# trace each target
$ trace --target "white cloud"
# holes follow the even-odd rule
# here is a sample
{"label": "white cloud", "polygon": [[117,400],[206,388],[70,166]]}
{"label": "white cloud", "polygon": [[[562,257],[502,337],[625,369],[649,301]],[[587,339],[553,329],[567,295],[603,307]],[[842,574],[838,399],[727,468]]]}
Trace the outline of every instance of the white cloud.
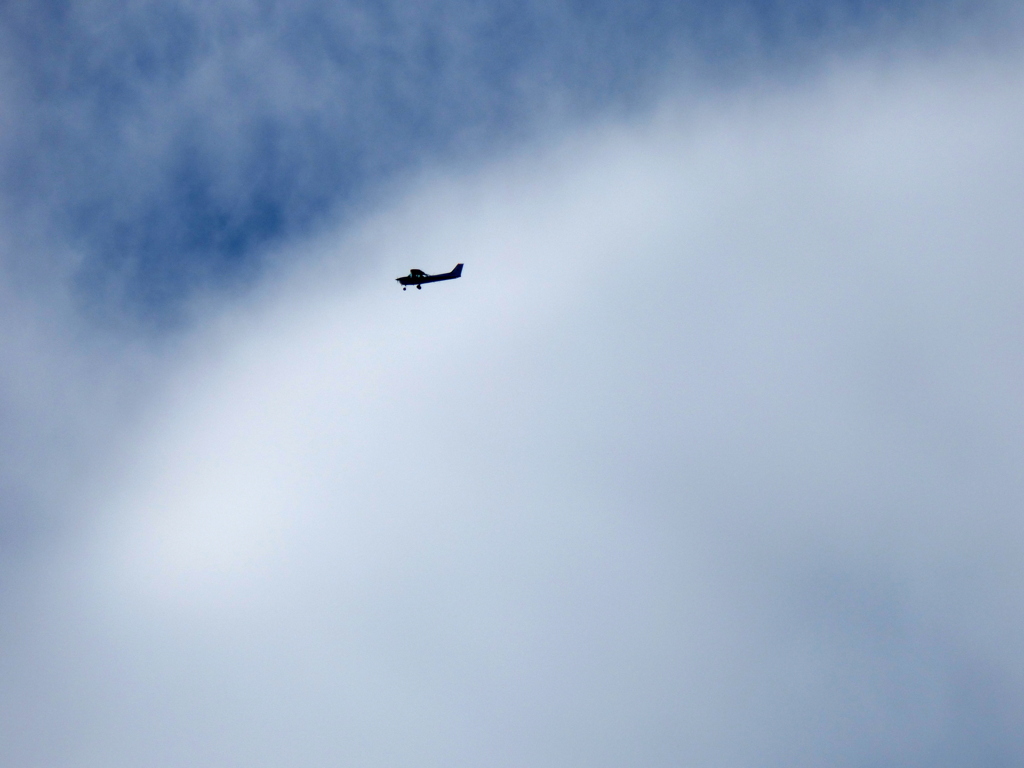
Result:
{"label": "white cloud", "polygon": [[[176,371],[121,449],[96,448],[106,467],[73,490],[89,531],[66,535],[7,591],[0,721],[12,765],[699,765],[1020,764],[1021,663],[1021,352],[1022,106],[1018,60],[1009,63],[842,67],[815,84],[687,110],[675,104],[652,118],[566,138],[468,176],[434,177],[356,231],[305,248],[306,269],[207,323],[175,358]],[[445,269],[465,261],[464,279],[403,294],[391,280],[411,267]],[[354,249],[377,256],[363,273],[336,266]]]}

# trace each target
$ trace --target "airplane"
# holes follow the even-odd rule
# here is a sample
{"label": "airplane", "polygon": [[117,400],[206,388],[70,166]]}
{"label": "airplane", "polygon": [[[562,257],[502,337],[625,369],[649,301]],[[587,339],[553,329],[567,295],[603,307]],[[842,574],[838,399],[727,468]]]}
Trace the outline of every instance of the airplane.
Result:
{"label": "airplane", "polygon": [[451,272],[437,275],[429,275],[418,269],[411,269],[408,276],[395,278],[403,287],[403,292],[410,285],[415,285],[417,289],[421,289],[423,283],[433,282],[460,278],[463,268],[463,264],[459,263]]}

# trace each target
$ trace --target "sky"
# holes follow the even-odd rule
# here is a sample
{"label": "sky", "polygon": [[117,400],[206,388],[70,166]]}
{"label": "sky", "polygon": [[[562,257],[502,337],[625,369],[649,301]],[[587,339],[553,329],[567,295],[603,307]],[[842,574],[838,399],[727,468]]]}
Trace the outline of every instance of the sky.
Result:
{"label": "sky", "polygon": [[[997,2],[354,3],[11,2],[0,11],[0,766],[238,766],[1016,766],[1024,764],[1024,568],[1024,303],[1024,222],[1024,53],[1020,10]],[[393,279],[414,267],[437,273],[463,262],[463,278],[403,293]]]}

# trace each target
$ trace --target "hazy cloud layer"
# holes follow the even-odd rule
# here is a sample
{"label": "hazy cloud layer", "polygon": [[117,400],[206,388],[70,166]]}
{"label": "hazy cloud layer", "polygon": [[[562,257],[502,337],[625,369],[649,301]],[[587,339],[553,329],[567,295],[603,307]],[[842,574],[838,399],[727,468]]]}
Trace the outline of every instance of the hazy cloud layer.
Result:
{"label": "hazy cloud layer", "polygon": [[[1022,607],[1022,238],[1024,104],[1019,56],[958,55],[842,65],[808,83],[685,103],[544,142],[469,172],[425,174],[403,197],[340,232],[290,247],[280,260],[304,265],[228,307],[215,308],[171,350],[129,351],[43,311],[24,342],[4,341],[5,368],[36,371],[6,401],[35,426],[82,441],[88,461],[54,482],[45,471],[60,455],[40,438],[20,477],[26,488],[47,489],[63,523],[4,560],[0,631],[0,749],[8,766],[566,766],[1022,765]],[[403,294],[392,280],[412,267],[444,270],[465,261],[464,279]]]}
{"label": "hazy cloud layer", "polygon": [[0,94],[7,112],[0,136],[0,200],[7,225],[26,237],[43,231],[55,250],[75,249],[79,304],[106,321],[116,320],[126,304],[136,321],[173,320],[195,287],[248,281],[259,271],[271,248],[366,205],[367,194],[384,194],[389,181],[428,162],[475,159],[536,130],[538,123],[649,103],[664,81],[684,76],[704,83],[743,80],[836,52],[912,40],[923,46],[998,29],[1003,3],[924,0],[894,3],[868,0],[617,2],[431,0],[414,4],[379,0],[197,3],[184,0],[112,2],[7,2],[0,11]]}

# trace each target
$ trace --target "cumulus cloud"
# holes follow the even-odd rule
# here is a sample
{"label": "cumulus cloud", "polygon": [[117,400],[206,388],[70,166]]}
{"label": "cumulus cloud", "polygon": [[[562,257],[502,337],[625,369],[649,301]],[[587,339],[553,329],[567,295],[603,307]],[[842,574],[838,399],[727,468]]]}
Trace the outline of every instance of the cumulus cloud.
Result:
{"label": "cumulus cloud", "polygon": [[[7,765],[839,765],[1020,765],[1024,670],[1020,665],[1022,573],[1021,220],[1024,121],[1019,56],[988,61],[952,56],[914,62],[845,64],[807,84],[679,105],[542,142],[471,172],[426,174],[401,199],[341,231],[289,247],[300,268],[274,276],[248,298],[205,313],[201,326],[159,354],[86,350],[62,327],[40,330],[21,361],[67,347],[84,371],[66,384],[78,399],[45,398],[31,385],[10,403],[60,402],[31,423],[81,434],[92,460],[58,484],[68,523],[5,566],[0,631],[0,736]],[[414,266],[436,272],[465,261],[464,278],[403,294],[391,279]],[[128,419],[117,400],[95,399],[117,385],[134,394]],[[37,377],[51,384],[70,368],[56,362]],[[47,486],[46,473],[27,465],[28,485]]]}

